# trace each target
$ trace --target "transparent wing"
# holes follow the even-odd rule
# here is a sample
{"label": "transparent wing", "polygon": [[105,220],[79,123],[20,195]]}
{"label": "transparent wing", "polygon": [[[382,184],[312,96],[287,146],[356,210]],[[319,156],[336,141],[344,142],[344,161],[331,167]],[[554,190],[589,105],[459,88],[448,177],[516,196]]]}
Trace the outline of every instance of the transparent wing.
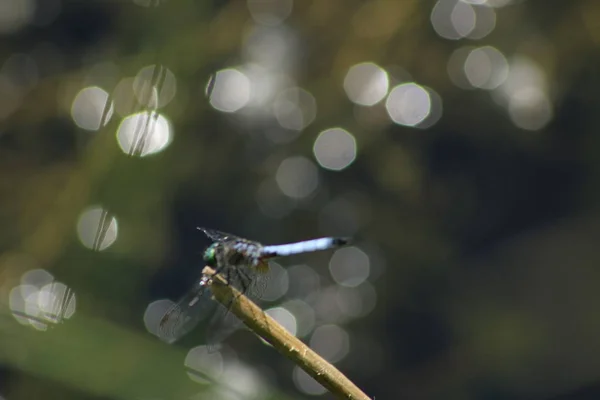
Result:
{"label": "transparent wing", "polygon": [[262,298],[269,279],[268,265],[261,263],[258,268],[251,267],[247,265],[231,267],[227,268],[222,274],[227,281],[239,291],[255,302],[259,302]]}
{"label": "transparent wing", "polygon": [[216,242],[224,242],[228,241],[245,240],[238,236],[224,232],[219,231],[211,229],[200,227],[198,227],[198,229],[204,232],[207,237]]}
{"label": "transparent wing", "polygon": [[[238,267],[230,267],[222,274],[229,283],[254,302],[259,302],[263,295],[269,279],[269,274],[259,272],[249,267],[242,268]],[[234,314],[230,312],[230,306],[226,307],[220,304],[213,317],[209,323],[207,335],[207,341],[210,346],[215,346],[226,338],[243,325],[242,321],[237,318]]]}
{"label": "transparent wing", "polygon": [[222,341],[223,341],[235,331],[242,326],[242,322],[232,313],[231,313],[229,308],[219,304],[216,311],[210,321],[207,328],[206,337],[207,344],[211,350],[216,350]]}
{"label": "transparent wing", "polygon": [[270,279],[270,275],[269,271],[265,271],[265,273],[256,271],[254,277],[253,281],[246,293],[247,298],[248,296],[252,301],[257,303],[261,301],[267,285]]}
{"label": "transparent wing", "polygon": [[211,299],[211,293],[209,288],[200,280],[181,298],[172,306],[168,309],[159,322],[158,337],[171,344],[195,328],[198,323],[209,316],[212,310],[216,307],[216,303]]}

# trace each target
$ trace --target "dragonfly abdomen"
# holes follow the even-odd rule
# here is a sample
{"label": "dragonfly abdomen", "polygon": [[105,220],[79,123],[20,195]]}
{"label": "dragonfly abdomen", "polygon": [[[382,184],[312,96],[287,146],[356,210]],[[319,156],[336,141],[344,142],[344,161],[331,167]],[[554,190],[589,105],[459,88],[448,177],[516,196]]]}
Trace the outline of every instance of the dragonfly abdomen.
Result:
{"label": "dragonfly abdomen", "polygon": [[275,257],[284,256],[330,249],[342,246],[348,243],[348,240],[344,238],[336,238],[331,237],[327,238],[323,238],[310,240],[289,244],[264,246],[262,249],[263,256],[268,257]]}
{"label": "dragonfly abdomen", "polygon": [[245,241],[240,241],[232,244],[231,247],[232,250],[229,255],[228,260],[231,265],[239,265],[245,262],[249,262],[251,265],[256,267],[260,263],[261,248],[259,244],[253,242]]}

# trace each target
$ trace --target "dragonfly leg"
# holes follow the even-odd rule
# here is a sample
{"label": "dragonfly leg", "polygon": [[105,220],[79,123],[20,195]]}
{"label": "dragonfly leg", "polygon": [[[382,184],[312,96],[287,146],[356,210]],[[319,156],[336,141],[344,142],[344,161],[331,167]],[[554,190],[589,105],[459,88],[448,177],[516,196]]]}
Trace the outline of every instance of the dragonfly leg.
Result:
{"label": "dragonfly leg", "polygon": [[[225,258],[224,250],[220,247],[218,247],[216,251],[216,255],[217,263],[216,267],[214,269],[214,274],[212,275],[216,275],[222,273],[226,269],[227,265]],[[227,284],[229,284],[229,280],[228,276],[226,276],[227,282]]]}
{"label": "dragonfly leg", "polygon": [[239,269],[235,272],[239,273],[241,279],[240,280],[240,285],[241,293],[244,294],[246,293],[250,285],[252,279],[243,269]]}
{"label": "dragonfly leg", "polygon": [[[230,285],[231,280],[231,276],[234,271],[230,268],[227,268],[224,272],[225,278],[227,282],[227,285]],[[226,307],[228,313],[235,299],[233,298],[232,297]]]}

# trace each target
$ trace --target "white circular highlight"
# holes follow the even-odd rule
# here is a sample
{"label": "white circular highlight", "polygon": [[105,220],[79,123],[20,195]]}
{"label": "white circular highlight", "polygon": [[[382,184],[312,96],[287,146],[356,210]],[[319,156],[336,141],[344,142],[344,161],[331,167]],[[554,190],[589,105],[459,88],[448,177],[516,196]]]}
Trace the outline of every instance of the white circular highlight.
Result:
{"label": "white circular highlight", "polygon": [[212,351],[208,346],[203,346],[202,345],[190,349],[185,357],[184,364],[188,371],[187,373],[189,378],[193,381],[200,383],[205,384],[210,382],[208,378],[218,378],[223,372],[224,361],[221,353]]}
{"label": "white circular highlight", "polygon": [[348,333],[337,325],[330,324],[318,327],[313,333],[310,340],[310,347],[329,362],[335,363],[347,356],[350,348],[350,339]]}
{"label": "white circular highlight", "polygon": [[[273,111],[276,118],[281,127],[295,131],[300,131],[304,129],[313,122],[316,116],[316,101],[313,95],[301,88],[292,88],[282,91],[276,98],[273,105]],[[280,141],[284,141],[283,137]]]}
{"label": "white circular highlight", "polygon": [[54,280],[51,274],[44,270],[36,269],[23,274],[21,278],[21,284],[11,289],[9,296],[9,307],[14,318],[20,323],[24,325],[28,325],[36,329],[43,331],[47,330],[50,325],[57,324],[72,317],[75,312],[76,306],[76,297],[69,287],[62,283]]}
{"label": "white circular highlight", "polygon": [[118,226],[116,218],[107,211],[100,207],[95,206],[85,210],[80,214],[77,225],[77,231],[80,242],[87,248],[98,251],[105,250],[115,242],[118,235]]}
{"label": "white circular highlight", "polygon": [[304,157],[298,156],[284,159],[277,170],[275,178],[280,190],[286,195],[292,198],[299,199],[305,198],[309,196],[317,189],[319,182],[319,177],[317,168],[311,161]]}
{"label": "white circular highlight", "polygon": [[161,299],[152,302],[147,306],[143,316],[143,320],[145,328],[152,334],[159,337],[159,328],[160,320],[174,303],[174,302],[168,299]]}
{"label": "white circular highlight", "polygon": [[108,103],[109,99],[109,94],[101,88],[96,86],[92,86],[83,89],[77,94],[73,101],[71,108],[71,116],[76,125],[84,130],[95,131],[108,123],[113,113],[113,106],[112,102]]}
{"label": "white circular highlight", "polygon": [[348,71],[344,80],[344,89],[348,97],[353,103],[364,106],[372,106],[383,100],[387,93],[389,88],[389,78],[387,73],[383,68],[372,62],[366,62],[352,66]]}
{"label": "white circular highlight", "polygon": [[471,86],[478,88],[490,90],[498,87],[507,79],[509,70],[508,63],[503,54],[493,47],[489,46],[484,46],[470,51],[464,62],[464,73]]}
{"label": "white circular highlight", "polygon": [[123,152],[129,155],[142,157],[163,151],[171,143],[173,133],[169,122],[163,115],[153,112],[141,112],[126,117],[121,123],[117,130],[117,140],[120,147]]}
{"label": "white circular highlight", "polygon": [[295,316],[288,310],[282,307],[275,307],[264,311],[281,325],[290,333],[295,336],[297,333],[297,322]]}
{"label": "white circular highlight", "polygon": [[553,112],[552,105],[545,92],[535,88],[527,88],[513,94],[510,99],[508,109],[510,117],[515,125],[523,129],[532,131],[541,129],[549,123],[553,116]]}
{"label": "white circular highlight", "polygon": [[299,390],[306,394],[315,396],[317,395],[321,395],[327,392],[327,389],[318,382],[304,371],[300,367],[296,366],[293,371],[292,376],[294,383]]}
{"label": "white circular highlight", "polygon": [[250,99],[251,89],[251,83],[247,76],[243,73],[236,69],[230,68],[216,72],[212,85],[212,90],[210,94],[210,104],[217,110],[230,113],[235,112],[246,106]]}
{"label": "white circular highlight", "polygon": [[138,103],[144,107],[152,109],[163,107],[170,103],[175,96],[177,89],[175,75],[167,68],[161,65],[150,65],[141,69],[134,78],[133,85],[133,90],[137,99]]}
{"label": "white circular highlight", "polygon": [[283,307],[294,315],[296,323],[296,329],[295,336],[302,337],[308,335],[314,329],[316,322],[316,318],[314,309],[310,305],[303,301],[298,299],[294,299],[283,304]]}
{"label": "white circular highlight", "polygon": [[313,150],[317,162],[324,168],[336,171],[340,171],[346,168],[353,163],[357,155],[357,145],[354,136],[347,131],[341,128],[331,128],[320,133],[314,143]]}
{"label": "white circular highlight", "polygon": [[367,254],[357,247],[352,246],[339,249],[332,255],[329,265],[330,272],[335,282],[343,286],[350,287],[355,287],[361,284],[368,278],[370,271],[370,262]]}
{"label": "white circular highlight", "polygon": [[[477,14],[475,8],[467,2],[462,0],[438,0],[432,10],[430,18],[432,26],[435,31],[440,37],[451,40],[457,40],[469,36],[475,30],[477,23]],[[482,27],[480,31],[486,31]],[[480,32],[475,36],[481,36]]]}
{"label": "white circular highlight", "polygon": [[405,83],[394,87],[386,100],[386,109],[392,121],[400,125],[413,127],[417,125],[427,118],[431,111],[432,104],[430,96],[427,90],[421,86],[414,83]]}
{"label": "white circular highlight", "polygon": [[289,277],[287,272],[282,266],[275,262],[269,262],[268,284],[264,291],[261,299],[264,301],[275,301],[285,295],[288,290],[289,286]]}

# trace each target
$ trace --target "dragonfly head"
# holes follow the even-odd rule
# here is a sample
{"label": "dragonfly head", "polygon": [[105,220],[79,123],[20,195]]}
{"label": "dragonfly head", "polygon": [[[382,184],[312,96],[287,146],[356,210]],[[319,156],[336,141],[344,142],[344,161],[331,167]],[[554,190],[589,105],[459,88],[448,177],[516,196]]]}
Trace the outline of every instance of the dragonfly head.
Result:
{"label": "dragonfly head", "polygon": [[217,251],[218,243],[213,243],[205,250],[203,258],[206,264],[207,265],[211,267],[216,267],[217,265],[216,253]]}

